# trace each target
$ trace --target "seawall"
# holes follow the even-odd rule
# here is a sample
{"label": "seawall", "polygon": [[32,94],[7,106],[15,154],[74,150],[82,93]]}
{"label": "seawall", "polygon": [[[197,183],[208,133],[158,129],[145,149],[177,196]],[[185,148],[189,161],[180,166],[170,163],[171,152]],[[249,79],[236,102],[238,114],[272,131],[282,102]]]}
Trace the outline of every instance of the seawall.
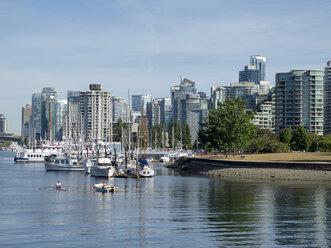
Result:
{"label": "seawall", "polygon": [[205,175],[221,177],[254,178],[265,178],[291,180],[330,180],[331,183],[331,164],[324,162],[301,162],[267,161],[268,162],[255,161],[220,160],[190,157],[190,158],[177,159],[176,161],[172,161],[166,165],[168,168],[172,168],[180,170],[184,172],[201,174]]}

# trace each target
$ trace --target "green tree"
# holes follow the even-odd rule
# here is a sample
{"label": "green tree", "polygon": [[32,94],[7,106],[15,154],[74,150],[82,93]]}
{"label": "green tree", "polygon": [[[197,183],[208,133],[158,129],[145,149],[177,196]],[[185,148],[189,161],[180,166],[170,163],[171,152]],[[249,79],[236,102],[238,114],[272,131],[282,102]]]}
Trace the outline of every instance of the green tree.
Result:
{"label": "green tree", "polygon": [[117,142],[121,141],[122,136],[123,122],[121,118],[118,118],[117,123],[117,125],[114,131],[115,131],[115,141]]}
{"label": "green tree", "polygon": [[285,128],[281,130],[280,131],[279,135],[280,141],[288,145],[290,144],[292,138],[292,134],[293,132],[291,127],[287,127],[289,128]]}
{"label": "green tree", "polygon": [[297,126],[293,134],[292,143],[292,147],[296,150],[304,151],[308,151],[310,146],[311,146],[311,138],[307,130],[302,126]]}
{"label": "green tree", "polygon": [[254,152],[266,152],[270,153],[281,152],[285,152],[289,151],[289,146],[286,144],[279,141],[279,136],[271,131],[267,129],[258,129],[256,126],[256,130],[251,134],[253,134],[248,147],[247,146],[247,151]]}
{"label": "green tree", "polygon": [[323,151],[321,152],[331,151],[331,134],[328,134],[326,135],[322,137],[321,137],[311,145],[316,147],[316,151]]}
{"label": "green tree", "polygon": [[[173,121],[171,122],[170,122],[168,127],[169,139],[169,144],[172,149],[176,149],[178,146],[178,142],[180,141],[181,137],[181,132],[180,123],[179,125],[178,121]],[[174,141],[173,139],[174,137]]]}
{"label": "green tree", "polygon": [[186,122],[184,125],[183,123],[182,130],[182,139],[183,145],[185,149],[188,148],[192,146],[191,139],[190,129],[188,124]]}
{"label": "green tree", "polygon": [[212,148],[225,151],[226,156],[231,150],[234,156],[238,151],[245,149],[249,145],[249,141],[255,129],[254,125],[249,121],[253,118],[253,114],[245,114],[245,102],[239,97],[234,100],[229,98],[223,103],[219,105],[218,109],[210,111],[208,117],[201,126],[199,133],[199,139],[205,144],[209,144],[209,147]]}

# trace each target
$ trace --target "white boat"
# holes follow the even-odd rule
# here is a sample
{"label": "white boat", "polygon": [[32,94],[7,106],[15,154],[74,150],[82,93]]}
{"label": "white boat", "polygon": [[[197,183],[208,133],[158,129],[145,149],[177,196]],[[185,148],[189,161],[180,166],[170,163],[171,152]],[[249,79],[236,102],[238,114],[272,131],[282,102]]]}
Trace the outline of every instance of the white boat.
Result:
{"label": "white boat", "polygon": [[106,157],[107,158],[97,158],[95,161],[94,165],[91,169],[91,174],[92,176],[101,177],[111,177],[113,176],[115,171],[115,167],[112,164],[112,162],[110,158]]}
{"label": "white boat", "polygon": [[67,157],[63,155],[58,155],[60,156],[49,156],[45,157],[45,169],[48,171],[84,171],[84,166],[75,158],[73,158]]}
{"label": "white boat", "polygon": [[102,184],[95,184],[92,188],[93,190],[94,188],[96,192],[108,193],[109,192],[116,192],[118,191],[118,187],[112,186],[105,186]]}
{"label": "white boat", "polygon": [[144,165],[142,169],[139,170],[139,173],[140,177],[154,177],[155,174],[153,168],[152,170],[149,166],[145,165]]}
{"label": "white boat", "polygon": [[160,162],[169,162],[170,160],[169,156],[164,155],[164,157],[163,155],[160,159]]}
{"label": "white boat", "polygon": [[45,158],[45,156],[56,155],[58,155],[62,153],[62,149],[23,149],[25,150],[18,151],[15,156],[14,159],[15,162],[44,162]]}

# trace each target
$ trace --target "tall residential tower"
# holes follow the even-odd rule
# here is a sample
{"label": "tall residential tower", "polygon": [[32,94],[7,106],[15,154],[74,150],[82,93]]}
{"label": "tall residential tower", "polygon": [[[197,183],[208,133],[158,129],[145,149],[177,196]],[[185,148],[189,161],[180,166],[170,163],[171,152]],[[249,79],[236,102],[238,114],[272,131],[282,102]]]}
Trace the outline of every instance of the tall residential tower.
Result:
{"label": "tall residential tower", "polygon": [[308,131],[310,131],[319,135],[323,135],[323,125],[324,121],[323,104],[323,78],[324,74],[322,70],[293,70],[286,73],[276,73],[276,117],[275,122],[277,134],[281,130],[288,127],[295,128],[300,125],[304,127]]}
{"label": "tall residential tower", "polygon": [[324,134],[331,134],[331,61],[328,61],[324,73]]}

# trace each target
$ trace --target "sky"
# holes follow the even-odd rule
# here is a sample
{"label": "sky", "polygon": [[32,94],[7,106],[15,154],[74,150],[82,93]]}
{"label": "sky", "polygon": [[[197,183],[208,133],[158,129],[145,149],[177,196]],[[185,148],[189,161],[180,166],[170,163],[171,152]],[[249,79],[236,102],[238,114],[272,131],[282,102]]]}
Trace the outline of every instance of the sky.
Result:
{"label": "sky", "polygon": [[254,0],[104,0],[0,0],[0,114],[4,114],[8,120],[8,131],[20,135],[21,119],[21,108],[27,104],[31,104],[31,97],[34,92],[40,92],[43,87],[56,87],[64,99],[68,90],[87,90],[90,83],[100,83],[103,90],[111,91],[113,95],[127,98],[129,88],[131,94],[151,94],[153,98],[170,96],[170,87],[179,84],[180,77],[187,78],[195,82],[198,90],[210,94],[211,85],[227,85],[238,81],[238,74],[249,62],[250,55],[266,56],[266,79],[274,85],[275,72],[287,72],[293,69],[323,69],[331,58],[331,0],[280,0],[276,1]]}

